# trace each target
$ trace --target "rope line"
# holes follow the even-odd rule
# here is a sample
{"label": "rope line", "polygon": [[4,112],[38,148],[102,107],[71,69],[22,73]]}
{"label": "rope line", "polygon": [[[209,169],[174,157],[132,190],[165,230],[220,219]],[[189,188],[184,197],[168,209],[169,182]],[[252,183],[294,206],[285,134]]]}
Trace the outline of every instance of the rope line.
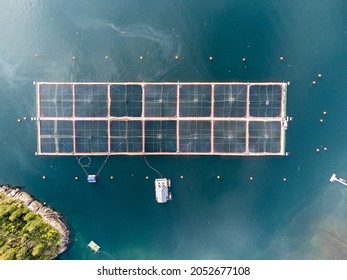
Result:
{"label": "rope line", "polygon": [[148,167],[156,172],[160,177],[161,178],[163,178],[162,174],[156,169],[149,164],[147,160],[145,155],[144,154],[144,159]]}
{"label": "rope line", "polygon": [[105,165],[108,160],[110,156],[110,153],[106,158],[105,160],[96,174],[96,175],[98,178],[100,174]]}
{"label": "rope line", "polygon": [[101,250],[98,251],[101,253],[103,253],[108,256],[114,260],[116,259],[113,257],[113,256],[106,252]]}
{"label": "rope line", "polygon": [[88,174],[89,175],[84,166],[85,165],[82,165],[79,158],[75,155],[75,157],[78,163],[81,167],[88,178]]}

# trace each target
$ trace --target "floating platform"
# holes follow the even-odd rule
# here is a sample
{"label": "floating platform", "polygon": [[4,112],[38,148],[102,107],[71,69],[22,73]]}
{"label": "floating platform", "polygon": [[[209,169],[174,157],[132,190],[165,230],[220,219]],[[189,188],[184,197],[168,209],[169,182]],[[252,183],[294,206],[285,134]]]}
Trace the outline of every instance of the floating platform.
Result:
{"label": "floating platform", "polygon": [[171,186],[171,180],[165,178],[155,179],[155,193],[156,201],[159,203],[165,203],[172,200],[172,195],[169,189]]}
{"label": "floating platform", "polygon": [[342,178],[337,178],[336,174],[332,174],[331,179],[330,177],[330,182],[337,182],[342,184],[346,186],[347,186],[347,180]]}
{"label": "floating platform", "polygon": [[285,155],[285,137],[288,121],[286,113],[287,84],[274,82],[262,83],[239,83],[235,82],[215,83],[139,83],[135,82],[121,83],[72,83],[36,82],[37,114],[35,119],[37,124],[37,155],[73,155],[77,156],[90,155],[212,155],[235,156],[262,156]]}
{"label": "floating platform", "polygon": [[94,241],[90,241],[90,242],[87,246],[96,253],[100,250],[100,246],[95,243]]}

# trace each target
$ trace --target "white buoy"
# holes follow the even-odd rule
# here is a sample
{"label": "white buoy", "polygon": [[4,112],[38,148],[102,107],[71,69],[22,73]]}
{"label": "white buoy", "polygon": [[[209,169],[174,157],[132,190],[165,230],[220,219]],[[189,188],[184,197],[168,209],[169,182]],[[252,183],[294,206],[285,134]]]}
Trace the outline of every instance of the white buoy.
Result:
{"label": "white buoy", "polygon": [[246,60],[245,56],[243,59],[242,57],[242,61],[245,62]]}
{"label": "white buoy", "polygon": [[72,60],[75,60],[77,58],[74,56],[72,56]]}
{"label": "white buoy", "polygon": [[209,60],[213,60],[213,57],[211,56],[210,55]]}
{"label": "white buoy", "polygon": [[326,152],[328,148],[326,147],[324,147],[324,149]]}
{"label": "white buoy", "polygon": [[110,58],[106,55],[105,58],[106,59]]}
{"label": "white buoy", "polygon": [[287,178],[284,177],[283,180],[284,182],[287,181]]}
{"label": "white buoy", "polygon": [[316,152],[320,152],[320,149],[318,148],[317,147]]}
{"label": "white buoy", "polygon": [[145,177],[147,181],[149,178],[149,176],[148,176]]}
{"label": "white buoy", "polygon": [[322,119],[320,119],[321,124],[324,120]]}
{"label": "white buoy", "polygon": [[181,179],[183,179],[185,177],[181,175],[180,178]]}
{"label": "white buoy", "polygon": [[78,177],[76,175],[75,180],[78,180]]}
{"label": "white buoy", "polygon": [[22,121],[21,120],[19,117],[17,120],[18,123]]}
{"label": "white buoy", "polygon": [[253,180],[253,177],[248,178],[251,180]]}
{"label": "white buoy", "polygon": [[323,111],[323,115],[326,115],[328,113],[325,111]]}
{"label": "white buoy", "polygon": [[280,60],[283,61],[284,59],[283,55],[282,57],[281,55]]}
{"label": "white buoy", "polygon": [[143,56],[138,57],[141,59],[139,60],[143,60]]}
{"label": "white buoy", "polygon": [[317,78],[321,78],[322,76],[322,74],[320,72],[317,76],[319,77]]}
{"label": "white buoy", "polygon": [[217,179],[220,179],[220,176],[218,174]]}
{"label": "white buoy", "polygon": [[46,178],[46,176],[42,176],[42,179],[45,180]]}
{"label": "white buoy", "polygon": [[39,54],[37,52],[35,55],[35,58],[39,58]]}
{"label": "white buoy", "polygon": [[23,117],[23,120],[27,120],[27,117]]}
{"label": "white buoy", "polygon": [[315,85],[316,83],[316,81],[312,81],[312,84]]}
{"label": "white buoy", "polygon": [[179,58],[178,54],[177,56],[176,54],[175,59],[178,60]]}
{"label": "white buoy", "polygon": [[113,180],[115,178],[112,176],[110,176],[110,179]]}

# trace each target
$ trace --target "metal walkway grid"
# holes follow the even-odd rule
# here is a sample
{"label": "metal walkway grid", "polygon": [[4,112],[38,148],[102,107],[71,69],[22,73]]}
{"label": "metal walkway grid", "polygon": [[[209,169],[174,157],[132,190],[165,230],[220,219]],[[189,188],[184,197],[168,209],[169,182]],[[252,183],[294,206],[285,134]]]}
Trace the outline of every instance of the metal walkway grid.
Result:
{"label": "metal walkway grid", "polygon": [[123,155],[204,155],[246,156],[285,155],[286,105],[287,83],[138,83],[134,82],[124,83],[64,83],[36,82],[38,143],[37,155]]}

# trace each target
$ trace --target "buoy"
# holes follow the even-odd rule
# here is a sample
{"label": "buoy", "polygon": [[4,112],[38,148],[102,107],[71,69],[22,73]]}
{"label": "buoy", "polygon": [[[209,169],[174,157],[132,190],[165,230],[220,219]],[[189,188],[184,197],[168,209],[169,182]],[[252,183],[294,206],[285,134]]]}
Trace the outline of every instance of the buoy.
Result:
{"label": "buoy", "polygon": [[75,180],[78,180],[78,177],[76,175]]}
{"label": "buoy", "polygon": [[248,178],[251,180],[253,180],[253,177]]}
{"label": "buoy", "polygon": [[39,58],[39,54],[37,52],[35,55],[35,58]]}
{"label": "buoy", "polygon": [[322,119],[320,119],[321,124],[324,120]]}
{"label": "buoy", "polygon": [[19,118],[18,117],[17,122],[21,122],[21,119]]}
{"label": "buoy", "polygon": [[212,60],[214,58],[211,56],[210,55],[209,60]]}
{"label": "buoy", "polygon": [[106,55],[105,58],[106,59],[110,58]]}
{"label": "buoy", "polygon": [[72,56],[72,60],[75,60],[77,58],[74,56]]}
{"label": "buoy", "polygon": [[139,57],[141,61],[143,58],[143,56],[142,56]]}
{"label": "buoy", "polygon": [[181,175],[180,178],[183,179],[185,177]]}
{"label": "buoy", "polygon": [[112,176],[110,176],[110,179],[113,180],[115,178]]}
{"label": "buoy", "polygon": [[317,76],[319,77],[317,78],[321,78],[322,76],[322,74],[320,72]]}
{"label": "buoy", "polygon": [[242,57],[242,61],[245,62],[246,60],[245,56],[243,59]]}
{"label": "buoy", "polygon": [[178,54],[177,56],[176,54],[175,59],[178,60],[179,58]]}
{"label": "buoy", "polygon": [[148,176],[144,177],[146,178],[147,181],[149,177]]}
{"label": "buoy", "polygon": [[315,85],[316,83],[316,81],[312,81],[312,84]]}
{"label": "buoy", "polygon": [[323,114],[326,115],[328,113],[325,111],[323,111]]}
{"label": "buoy", "polygon": [[317,147],[316,152],[320,152],[320,149],[318,148]]}
{"label": "buoy", "polygon": [[25,120],[27,120],[27,117],[22,118]]}
{"label": "buoy", "polygon": [[324,149],[326,152],[328,148],[326,147],[324,147]]}
{"label": "buoy", "polygon": [[287,181],[287,178],[284,177],[283,180],[284,182]]}
{"label": "buoy", "polygon": [[283,55],[282,57],[281,55],[280,60],[283,61],[284,59]]}
{"label": "buoy", "polygon": [[217,179],[220,179],[220,176],[218,174]]}
{"label": "buoy", "polygon": [[46,178],[46,176],[42,176],[42,179],[45,180]]}

